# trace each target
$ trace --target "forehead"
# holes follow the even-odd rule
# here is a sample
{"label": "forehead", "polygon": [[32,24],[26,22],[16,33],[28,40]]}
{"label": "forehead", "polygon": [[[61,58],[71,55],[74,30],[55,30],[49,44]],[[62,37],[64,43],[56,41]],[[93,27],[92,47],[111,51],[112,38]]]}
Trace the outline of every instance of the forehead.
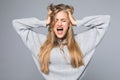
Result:
{"label": "forehead", "polygon": [[68,17],[67,13],[65,11],[61,11],[59,12],[55,15],[55,19],[67,19]]}

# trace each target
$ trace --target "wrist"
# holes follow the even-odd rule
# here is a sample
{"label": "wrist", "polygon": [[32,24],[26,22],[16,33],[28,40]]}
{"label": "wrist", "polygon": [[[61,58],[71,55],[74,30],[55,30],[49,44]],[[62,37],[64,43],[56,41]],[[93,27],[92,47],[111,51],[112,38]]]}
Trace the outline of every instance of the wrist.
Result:
{"label": "wrist", "polygon": [[49,25],[50,23],[50,16],[48,16],[46,20],[46,25]]}

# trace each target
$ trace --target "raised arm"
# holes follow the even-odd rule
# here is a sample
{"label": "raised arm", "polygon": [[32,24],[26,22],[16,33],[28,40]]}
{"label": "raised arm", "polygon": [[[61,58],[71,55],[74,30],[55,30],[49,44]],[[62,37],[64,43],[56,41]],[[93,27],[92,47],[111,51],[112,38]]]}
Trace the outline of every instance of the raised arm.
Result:
{"label": "raised arm", "polygon": [[77,25],[77,27],[83,26],[84,27],[88,27],[89,29],[81,33],[76,35],[75,38],[78,43],[80,47],[83,52],[84,56],[85,55],[94,49],[95,49],[95,47],[99,44],[106,32],[107,31],[110,20],[110,16],[108,15],[98,15],[96,16],[89,16],[84,18],[80,20],[78,20],[76,21]]}
{"label": "raised arm", "polygon": [[36,32],[33,31],[33,28],[37,28],[40,29],[40,27],[46,27],[46,20],[42,21],[38,19],[33,17],[34,18],[30,18],[16,19],[12,21],[14,22],[12,22],[15,29],[20,36],[27,47],[35,54],[37,54],[41,45],[45,40],[46,36],[42,34],[40,34]]}
{"label": "raised arm", "polygon": [[49,25],[50,24],[50,20],[51,20],[50,16],[52,12],[49,8],[48,11],[48,13],[46,21],[46,25]]}

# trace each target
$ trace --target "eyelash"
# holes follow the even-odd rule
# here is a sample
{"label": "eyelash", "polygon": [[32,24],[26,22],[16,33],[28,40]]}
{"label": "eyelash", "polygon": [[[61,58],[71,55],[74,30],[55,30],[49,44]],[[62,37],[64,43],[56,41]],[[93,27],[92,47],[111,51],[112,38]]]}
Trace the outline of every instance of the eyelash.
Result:
{"label": "eyelash", "polygon": [[[67,22],[63,20],[62,22]],[[56,23],[58,20],[55,20]]]}

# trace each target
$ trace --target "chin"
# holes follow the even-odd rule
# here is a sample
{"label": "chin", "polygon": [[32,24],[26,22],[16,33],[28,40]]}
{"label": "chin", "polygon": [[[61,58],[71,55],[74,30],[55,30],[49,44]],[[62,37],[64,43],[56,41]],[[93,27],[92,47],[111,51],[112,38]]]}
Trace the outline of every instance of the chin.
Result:
{"label": "chin", "polygon": [[56,37],[59,38],[63,38],[64,37],[63,33],[62,35],[56,34]]}
{"label": "chin", "polygon": [[65,34],[61,35],[56,35],[57,38],[61,39],[65,38]]}
{"label": "chin", "polygon": [[65,36],[57,36],[57,38],[61,39]]}

